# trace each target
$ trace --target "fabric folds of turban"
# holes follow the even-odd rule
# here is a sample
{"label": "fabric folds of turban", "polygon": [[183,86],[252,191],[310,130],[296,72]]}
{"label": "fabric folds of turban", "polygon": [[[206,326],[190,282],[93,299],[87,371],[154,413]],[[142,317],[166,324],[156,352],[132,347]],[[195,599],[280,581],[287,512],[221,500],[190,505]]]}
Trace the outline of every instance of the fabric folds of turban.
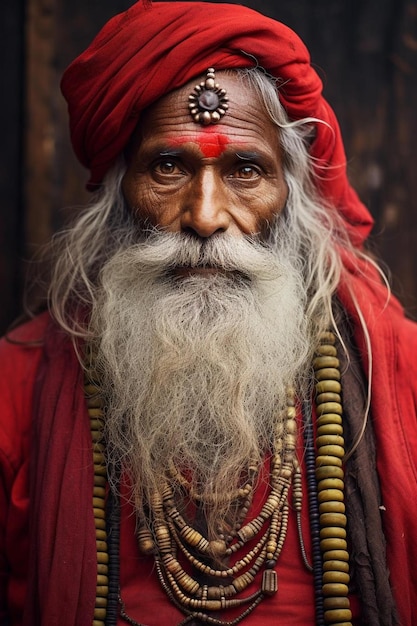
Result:
{"label": "fabric folds of turban", "polygon": [[372,223],[371,217],[350,186],[346,176],[346,160],[339,127],[333,111],[322,96],[322,82],[310,64],[310,56],[304,44],[291,29],[246,7],[235,5],[200,2],[146,2],[142,0],[109,21],[88,48],[67,69],[62,80],[62,90],[69,107],[71,139],[78,160],[91,171],[89,190],[96,188],[111,165],[126,146],[144,109],[167,93],[204,74],[209,66],[219,69],[260,66],[280,81],[279,95],[290,119],[313,117],[325,122],[316,124],[316,137],[311,149],[319,169],[317,179],[321,194],[341,211],[354,243],[359,246],[369,233]]}

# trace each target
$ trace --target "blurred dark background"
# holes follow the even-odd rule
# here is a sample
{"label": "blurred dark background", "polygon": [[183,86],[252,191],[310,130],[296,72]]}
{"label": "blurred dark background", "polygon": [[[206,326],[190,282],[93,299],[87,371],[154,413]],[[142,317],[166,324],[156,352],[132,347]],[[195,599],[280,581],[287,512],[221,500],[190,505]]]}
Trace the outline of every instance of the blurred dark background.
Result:
{"label": "blurred dark background", "polygon": [[[394,292],[399,296],[411,317],[417,317],[417,2],[402,0],[248,0],[239,2],[282,21],[297,31],[310,49],[312,60],[324,83],[326,96],[336,111],[342,128],[348,158],[351,181],[374,216],[376,223],[371,243],[372,249],[390,269]],[[20,313],[22,287],[28,259],[64,221],[70,207],[84,203],[88,196],[84,189],[88,174],[76,161],[69,144],[65,104],[59,90],[60,77],[67,64],[84,49],[107,19],[131,5],[129,0],[3,0],[0,27],[0,74],[3,86],[0,101],[1,144],[0,159],[0,286],[1,290],[0,333]]]}

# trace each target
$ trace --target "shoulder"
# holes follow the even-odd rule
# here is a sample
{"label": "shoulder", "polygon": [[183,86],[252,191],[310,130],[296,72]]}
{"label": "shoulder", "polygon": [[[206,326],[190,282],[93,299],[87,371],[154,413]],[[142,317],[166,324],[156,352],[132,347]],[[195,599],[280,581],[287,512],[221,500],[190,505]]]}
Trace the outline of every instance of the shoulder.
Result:
{"label": "shoulder", "polygon": [[14,468],[20,465],[23,452],[30,434],[31,422],[31,409],[34,384],[39,363],[42,354],[44,340],[50,318],[49,314],[44,313],[10,331],[7,335],[0,340],[0,454]]}
{"label": "shoulder", "polygon": [[417,382],[417,322],[399,315],[392,318],[393,338],[397,354],[397,362],[407,363],[410,369],[408,373],[410,377],[414,373],[414,382]]}
{"label": "shoulder", "polygon": [[417,360],[417,322],[407,318],[405,318],[402,323],[400,332],[403,339],[407,341],[410,350],[413,354]]}
{"label": "shoulder", "polygon": [[49,313],[44,313],[15,328],[0,340],[0,391],[1,397],[9,397],[11,393],[22,392],[27,389],[31,382],[31,374],[33,375],[37,367],[43,348],[44,340],[50,318]]}
{"label": "shoulder", "polygon": [[[417,323],[405,318],[402,323],[395,326],[394,331],[395,357],[395,390],[398,397],[398,401],[402,405],[402,423],[412,423],[415,433],[414,441],[417,446]],[[416,446],[413,453],[417,463]]]}
{"label": "shoulder", "polygon": [[30,344],[39,344],[43,341],[48,323],[50,322],[50,316],[48,312],[44,312],[18,325],[8,332],[5,336],[0,339],[0,354],[10,346],[23,347]]}

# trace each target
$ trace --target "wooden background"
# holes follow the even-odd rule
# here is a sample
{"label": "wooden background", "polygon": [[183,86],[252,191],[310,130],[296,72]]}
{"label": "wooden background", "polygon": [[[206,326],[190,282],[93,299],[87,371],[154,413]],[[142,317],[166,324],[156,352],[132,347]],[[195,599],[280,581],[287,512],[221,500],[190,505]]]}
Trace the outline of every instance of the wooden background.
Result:
{"label": "wooden background", "polygon": [[[313,61],[325,84],[325,94],[337,112],[345,140],[351,180],[376,219],[372,247],[391,269],[394,289],[405,305],[410,316],[417,316],[417,2],[400,0],[242,0],[244,4],[282,21],[296,30],[308,45]],[[59,80],[66,65],[85,48],[106,20],[132,3],[128,0],[3,0],[0,25],[2,94],[0,101],[1,146],[0,157],[0,286],[1,290],[0,333],[21,310],[21,294],[26,260],[63,223],[68,207],[82,203],[88,197],[83,187],[88,176],[72,155],[68,139],[66,109],[59,90]]]}

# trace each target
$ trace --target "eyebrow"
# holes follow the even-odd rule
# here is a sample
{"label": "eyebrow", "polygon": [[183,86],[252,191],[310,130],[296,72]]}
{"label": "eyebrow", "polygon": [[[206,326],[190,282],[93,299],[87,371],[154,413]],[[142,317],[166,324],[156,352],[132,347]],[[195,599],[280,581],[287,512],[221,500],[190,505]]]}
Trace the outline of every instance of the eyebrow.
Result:
{"label": "eyebrow", "polygon": [[155,152],[156,156],[161,157],[177,157],[181,156],[184,152],[184,150],[180,149],[171,149],[167,150],[156,150]]}
{"label": "eyebrow", "polygon": [[261,154],[259,152],[255,151],[240,151],[235,153],[237,158],[242,159],[240,160],[247,161],[260,160],[263,158]]}

